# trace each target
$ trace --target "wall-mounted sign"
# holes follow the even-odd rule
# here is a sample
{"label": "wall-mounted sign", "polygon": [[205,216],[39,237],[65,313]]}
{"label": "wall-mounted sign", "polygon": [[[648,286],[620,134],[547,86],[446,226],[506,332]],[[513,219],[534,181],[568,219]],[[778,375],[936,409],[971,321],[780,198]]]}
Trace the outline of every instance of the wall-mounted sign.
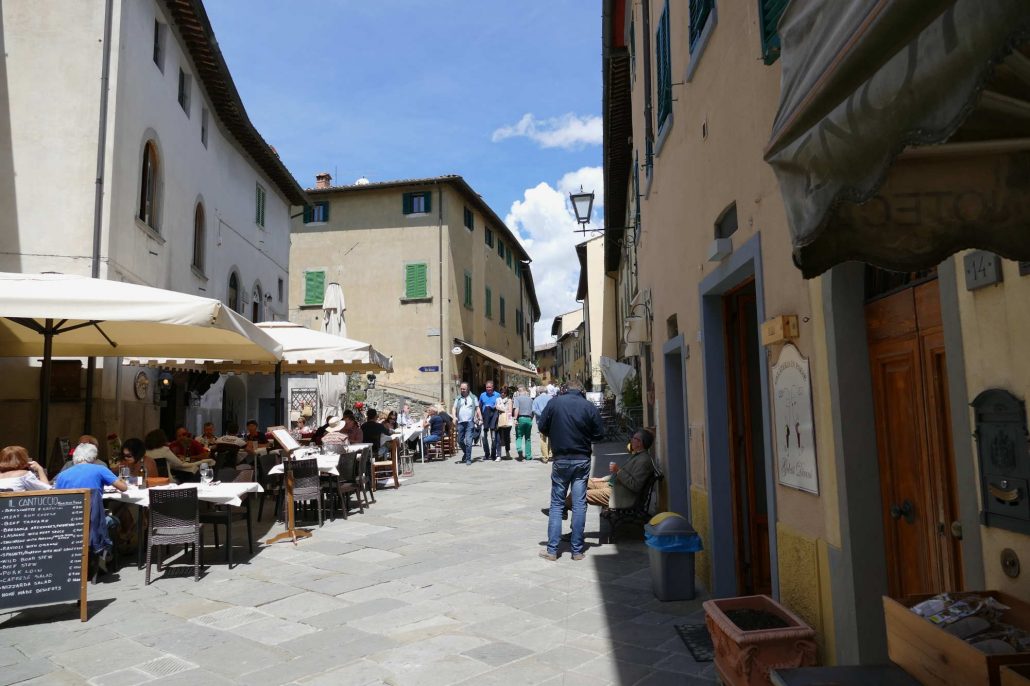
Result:
{"label": "wall-mounted sign", "polygon": [[436,365],[430,366],[422,366],[418,368],[420,372],[440,372],[440,367]]}
{"label": "wall-mounted sign", "polygon": [[815,494],[819,493],[817,472],[810,371],[809,361],[802,357],[794,344],[789,343],[784,346],[776,363],[772,368],[774,411],[773,442],[776,447],[778,478],[780,484]]}

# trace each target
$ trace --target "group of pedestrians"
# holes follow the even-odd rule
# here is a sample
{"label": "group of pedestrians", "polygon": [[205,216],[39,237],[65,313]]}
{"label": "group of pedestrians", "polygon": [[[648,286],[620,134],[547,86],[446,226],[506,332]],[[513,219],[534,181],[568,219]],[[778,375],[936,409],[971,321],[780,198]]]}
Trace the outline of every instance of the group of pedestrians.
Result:
{"label": "group of pedestrians", "polygon": [[[557,390],[552,386],[538,388],[536,398],[532,398],[525,386],[519,386],[513,397],[507,387],[496,390],[492,380],[485,383],[485,390],[477,397],[473,395],[467,382],[461,383],[451,411],[456,423],[458,442],[462,450],[462,458],[459,462],[468,465],[473,464],[472,447],[479,437],[484,451],[483,461],[498,461],[511,458],[511,432],[515,433],[516,460],[530,462],[534,460],[531,436],[534,422]],[[550,457],[549,444],[542,440],[539,460],[546,463]]]}

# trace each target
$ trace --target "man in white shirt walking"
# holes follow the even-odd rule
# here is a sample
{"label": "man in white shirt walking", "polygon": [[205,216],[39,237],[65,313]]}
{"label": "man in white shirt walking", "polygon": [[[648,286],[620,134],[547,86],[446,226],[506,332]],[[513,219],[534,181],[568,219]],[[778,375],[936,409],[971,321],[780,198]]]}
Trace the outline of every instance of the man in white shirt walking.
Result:
{"label": "man in white shirt walking", "polygon": [[459,394],[456,398],[451,413],[456,423],[458,441],[463,451],[463,457],[462,462],[467,465],[472,464],[472,448],[477,406],[476,399],[469,393],[469,386],[468,382],[461,382]]}

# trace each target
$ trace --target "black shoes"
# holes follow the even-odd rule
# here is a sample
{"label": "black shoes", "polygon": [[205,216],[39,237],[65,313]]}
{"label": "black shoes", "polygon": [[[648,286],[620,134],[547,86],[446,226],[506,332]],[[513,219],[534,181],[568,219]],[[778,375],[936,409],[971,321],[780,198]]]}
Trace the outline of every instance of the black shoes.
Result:
{"label": "black shoes", "polygon": [[[563,507],[562,512],[562,519],[563,521],[568,519],[568,509]],[[550,507],[541,508],[542,514],[549,517],[550,513]]]}

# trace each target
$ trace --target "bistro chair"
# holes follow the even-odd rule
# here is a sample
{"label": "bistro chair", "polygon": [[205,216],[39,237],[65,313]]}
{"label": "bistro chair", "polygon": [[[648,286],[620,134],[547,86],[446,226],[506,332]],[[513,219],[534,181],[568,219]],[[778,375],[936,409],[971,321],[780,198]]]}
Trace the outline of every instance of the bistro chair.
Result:
{"label": "bistro chair", "polygon": [[398,449],[396,441],[391,440],[388,442],[390,458],[383,460],[378,459],[372,462],[372,483],[373,489],[378,488],[378,479],[383,478],[388,479],[392,477],[394,484],[394,488],[399,488],[399,480]]}
{"label": "bistro chair", "polygon": [[355,475],[359,490],[360,497],[364,497],[365,507],[369,507],[371,503],[375,503],[376,501],[372,484],[372,458],[369,449],[365,449],[360,452],[357,457],[357,465]]}
{"label": "bistro chair", "polygon": [[[203,546],[202,527],[199,520],[198,494],[196,488],[175,488],[173,489],[149,489],[149,500],[150,521],[148,529],[145,584],[149,585],[151,581],[151,569],[152,551],[154,546],[181,545],[192,545],[194,553],[194,579],[199,582],[200,552]],[[164,550],[160,552],[157,565],[159,573],[164,559]]]}
{"label": "bistro chair", "polygon": [[294,508],[299,503],[305,503],[304,511],[306,514],[306,503],[315,501],[317,507],[319,527],[323,525],[323,494],[320,479],[320,474],[316,458],[293,460],[291,466],[293,477],[293,486]]}
{"label": "bistro chair", "polygon": [[354,494],[360,512],[364,514],[364,506],[360,489],[358,474],[359,461],[353,453],[342,452],[338,454],[337,475],[331,475],[324,477],[324,487],[327,491],[327,495],[333,499],[332,512],[334,520],[337,503],[342,511],[344,519],[348,519],[350,494]]}
{"label": "bistro chair", "polygon": [[160,457],[162,458],[153,458],[157,469],[157,476],[165,478],[170,478],[170,472],[166,458]]}
{"label": "bistro chair", "polygon": [[228,505],[214,505],[211,510],[204,512],[199,515],[200,524],[211,524],[214,531],[215,547],[219,546],[218,526],[224,526],[226,531],[226,561],[229,568],[233,568],[233,548],[232,535],[233,523],[237,521],[246,520],[248,549],[250,554],[254,555],[253,542],[254,538],[252,530],[251,501],[250,494],[244,494],[243,499],[243,509],[238,509]]}

